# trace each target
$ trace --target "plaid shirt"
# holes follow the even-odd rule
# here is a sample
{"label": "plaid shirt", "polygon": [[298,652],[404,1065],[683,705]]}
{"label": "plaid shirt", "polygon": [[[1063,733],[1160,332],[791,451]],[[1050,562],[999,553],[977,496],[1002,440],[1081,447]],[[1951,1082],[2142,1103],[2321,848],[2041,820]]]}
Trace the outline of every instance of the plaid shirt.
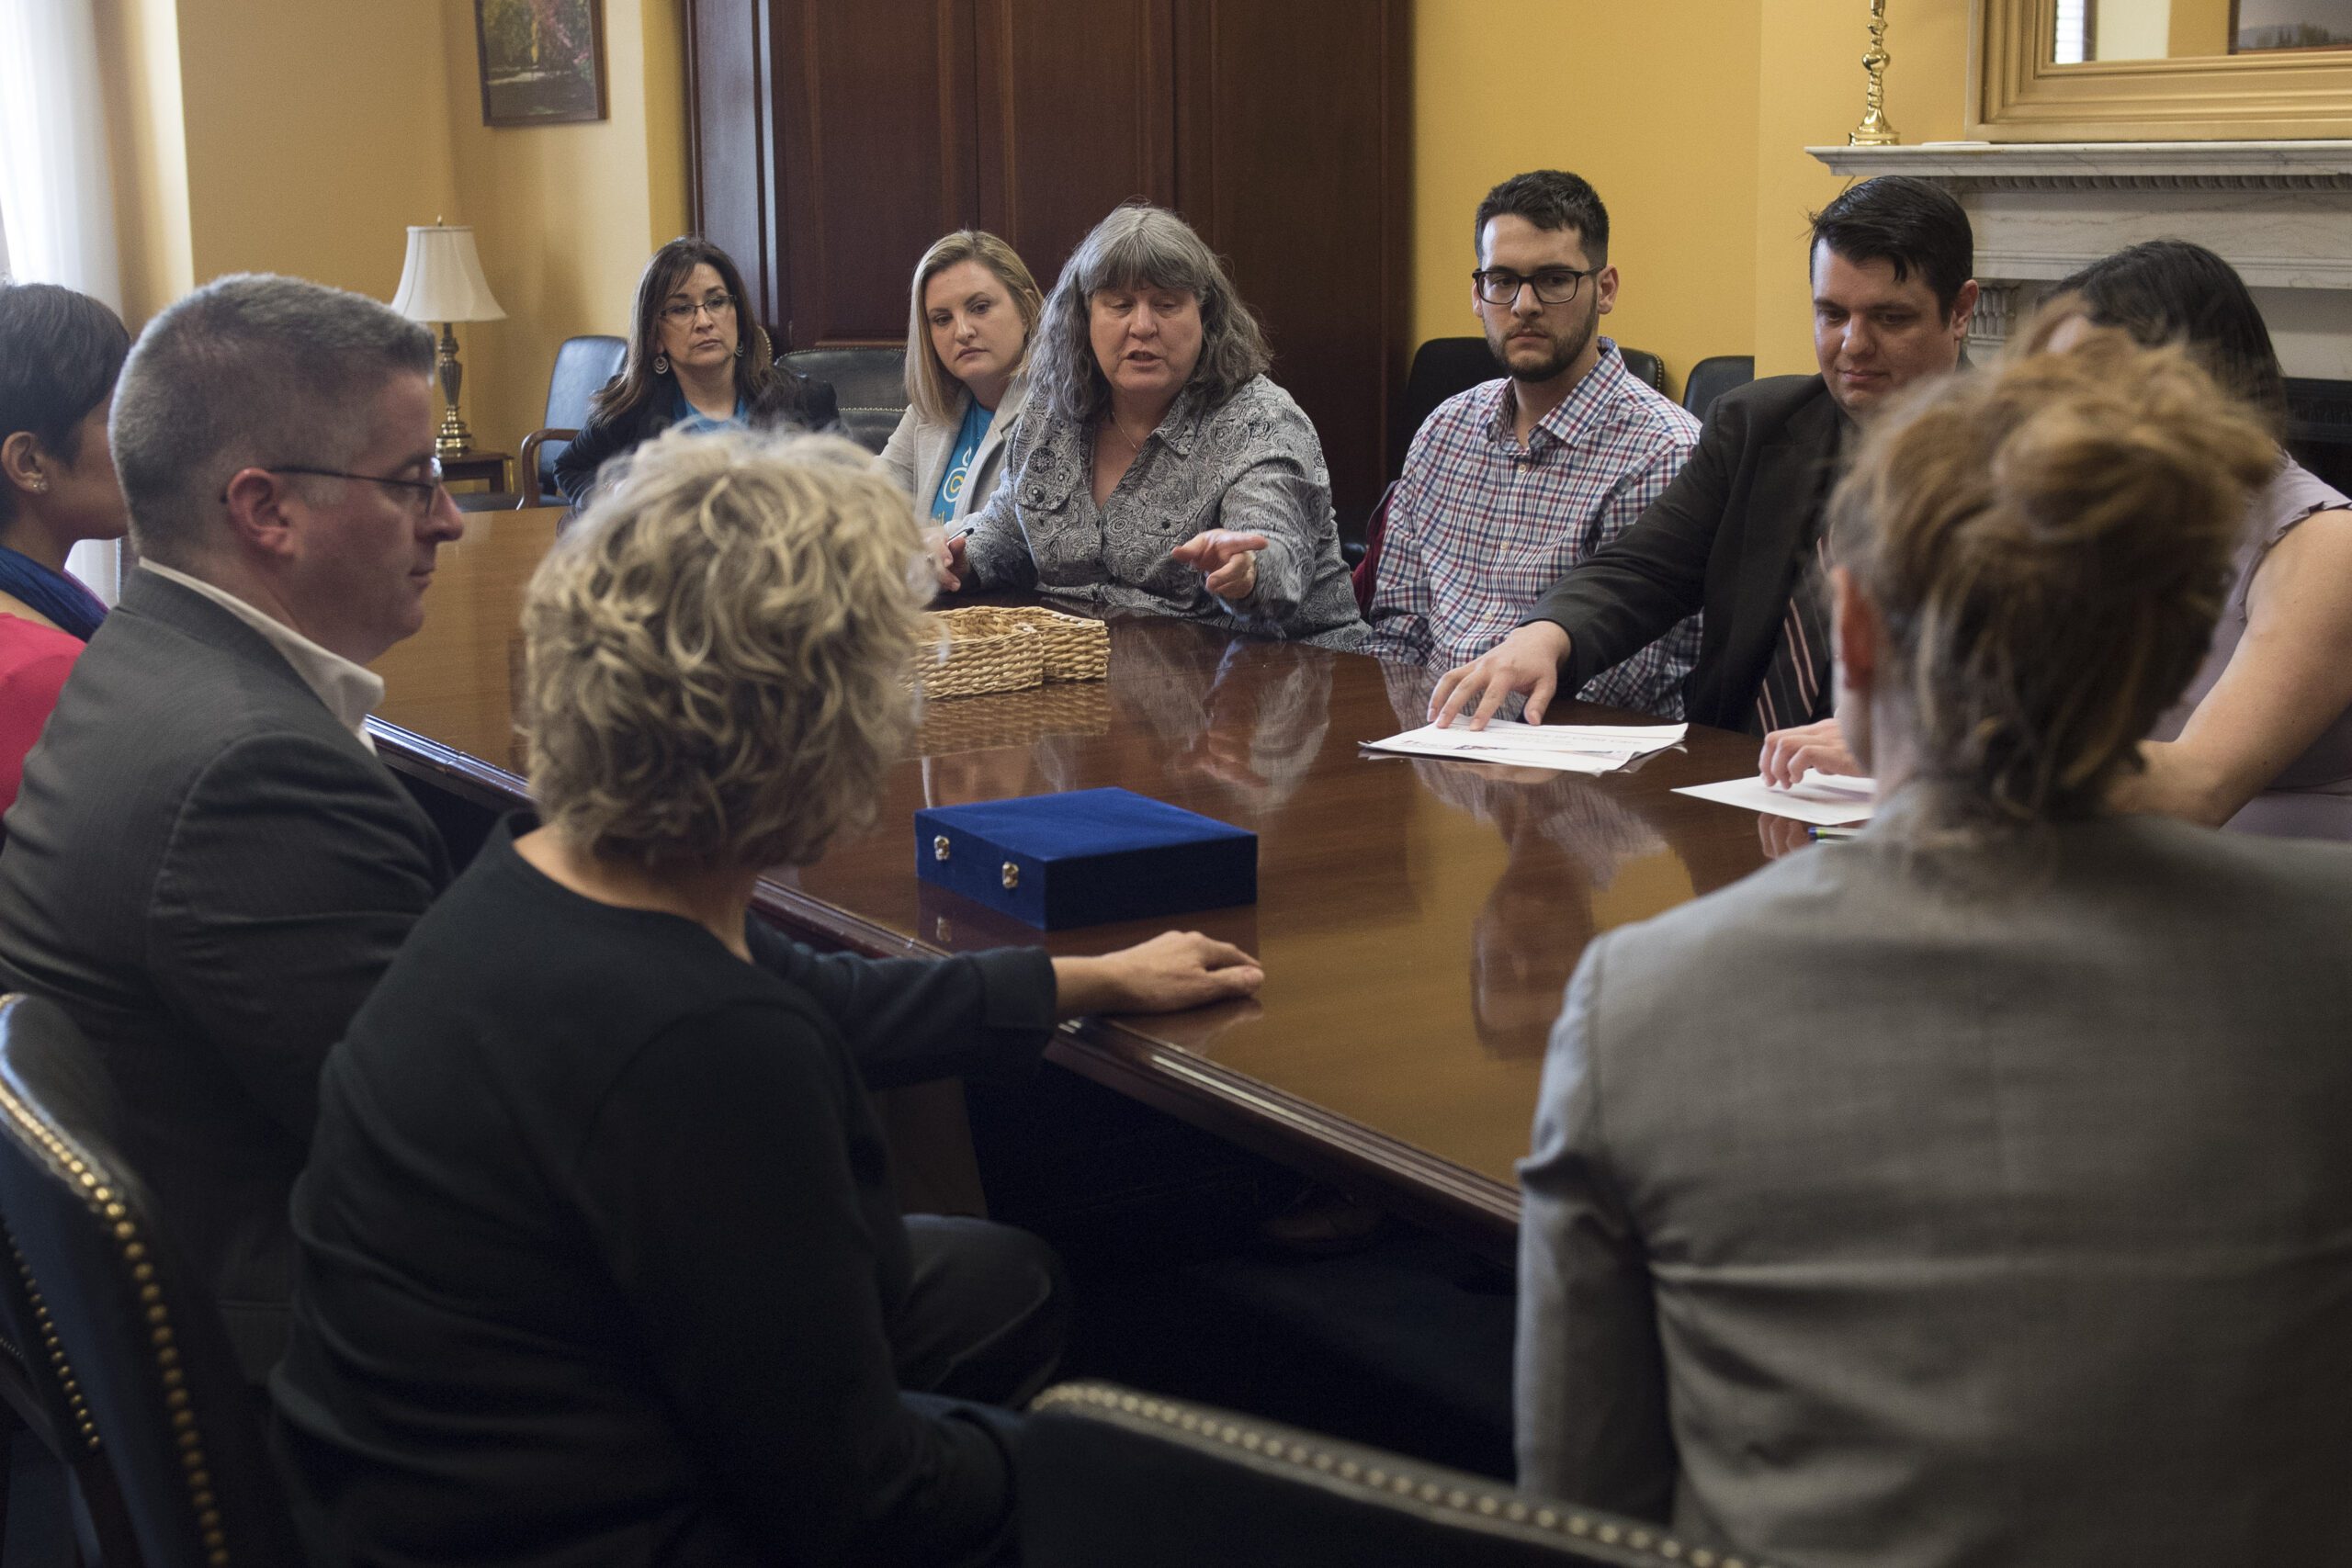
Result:
{"label": "plaid shirt", "polygon": [[[1390,502],[1365,650],[1391,660],[1453,667],[1483,655],[1524,621],[1530,608],[1566,570],[1618,536],[1667,490],[1698,439],[1699,421],[1630,374],[1611,340],[1603,337],[1596,368],[1519,444],[1510,379],[1491,380],[1447,400],[1431,414],[1415,437]],[[1700,617],[1694,615],[1638,653],[1588,682],[1576,697],[1668,718],[1683,716],[1683,684],[1701,649]]]}

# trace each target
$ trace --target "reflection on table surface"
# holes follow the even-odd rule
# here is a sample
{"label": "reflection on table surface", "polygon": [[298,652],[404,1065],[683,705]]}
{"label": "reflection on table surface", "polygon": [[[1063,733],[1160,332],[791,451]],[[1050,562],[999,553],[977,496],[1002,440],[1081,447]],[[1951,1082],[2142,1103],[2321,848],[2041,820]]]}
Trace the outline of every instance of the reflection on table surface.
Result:
{"label": "reflection on table surface", "polygon": [[[1055,1059],[1304,1168],[1377,1185],[1408,1209],[1505,1241],[1517,1211],[1512,1163],[1525,1149],[1547,1031],[1579,952],[1589,937],[1727,884],[1763,863],[1757,818],[1668,791],[1753,769],[1758,743],[1745,736],[1695,729],[1686,744],[1604,778],[1363,754],[1357,745],[1420,723],[1430,677],[1362,656],[1229,636],[1175,620],[1114,620],[1108,681],[931,704],[906,760],[891,771],[870,829],[837,841],[818,865],[775,873],[763,911],[818,940],[870,952],[954,951],[1037,941],[1059,954],[1104,951],[1153,934],[1165,920],[1041,934],[916,879],[910,819],[918,807],[1116,784],[1258,832],[1260,902],[1175,921],[1246,946],[1266,964],[1260,998],[1178,1016],[1092,1023],[1056,1043]],[[552,540],[556,513],[474,513],[463,541],[445,548],[424,632],[378,662],[389,686],[381,717],[431,742],[520,773],[512,708],[521,668],[515,611],[531,569]],[[434,749],[387,732],[386,755],[413,772],[448,771]],[[1558,719],[1606,720],[1607,711],[1562,703]]]}

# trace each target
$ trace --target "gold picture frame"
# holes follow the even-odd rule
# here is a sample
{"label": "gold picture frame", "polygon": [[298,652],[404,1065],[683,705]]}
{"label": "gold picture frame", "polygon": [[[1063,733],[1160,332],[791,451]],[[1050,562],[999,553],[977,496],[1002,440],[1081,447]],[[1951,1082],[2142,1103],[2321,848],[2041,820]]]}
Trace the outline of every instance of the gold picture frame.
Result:
{"label": "gold picture frame", "polygon": [[1998,143],[2144,141],[2330,140],[2352,137],[2352,50],[2252,52],[2180,60],[2142,60],[2053,64],[2048,41],[2055,36],[2055,0],[1972,0],[1968,96],[1968,135]]}

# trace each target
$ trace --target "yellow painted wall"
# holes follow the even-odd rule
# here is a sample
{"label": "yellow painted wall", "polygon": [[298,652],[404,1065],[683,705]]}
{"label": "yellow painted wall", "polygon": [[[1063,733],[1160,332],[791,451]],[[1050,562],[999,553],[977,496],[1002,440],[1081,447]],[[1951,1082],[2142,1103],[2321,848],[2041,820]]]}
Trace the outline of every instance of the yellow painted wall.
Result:
{"label": "yellow painted wall", "polygon": [[134,327],[193,286],[186,141],[179,73],[178,17],[175,0],[97,0],[93,9],[101,73],[120,254],[123,314]]}
{"label": "yellow painted wall", "polygon": [[[379,5],[309,0],[98,0],[109,82],[120,96],[113,117],[129,310],[140,319],[193,283],[237,267],[288,271],[388,299],[398,282],[405,224],[441,218],[475,226],[485,269],[509,319],[458,329],[468,371],[466,408],[479,442],[510,450],[538,420],[555,344],[575,333],[623,331],[635,278],[649,250],[687,225],[682,0],[605,0],[609,118],[592,124],[492,130],[481,126],[471,0],[403,0]],[[1469,217],[1493,182],[1530,166],[1567,166],[1591,178],[1612,211],[1612,254],[1625,278],[1611,335],[1663,356],[1674,385],[1701,356],[1753,351],[1764,374],[1811,368],[1804,218],[1840,187],[1804,147],[1841,141],[1861,112],[1862,0],[1683,0],[1671,14],[1545,0],[1419,0],[1415,23],[1414,338],[1471,333]],[[1905,0],[1890,32],[1889,114],[1907,143],[1961,134],[1968,0]]]}
{"label": "yellow painted wall", "polygon": [[1622,343],[1662,355],[1675,387],[1694,362],[1710,355],[1746,353],[1755,327],[1750,254],[1758,208],[1752,180],[1758,93],[1758,0],[1678,0],[1670,8],[1571,4],[1565,0],[1417,0],[1414,41],[1415,143],[1413,340],[1478,333],[1467,276],[1476,265],[1471,229],[1477,202],[1499,180],[1533,167],[1564,167],[1590,179],[1611,212],[1611,257],[1623,275],[1619,306],[1603,329]]}
{"label": "yellow painted wall", "polygon": [[195,284],[239,269],[283,272],[389,299],[399,284],[408,223],[472,223],[487,276],[509,319],[458,328],[466,368],[465,408],[479,445],[510,450],[539,423],[554,346],[568,334],[620,330],[636,276],[651,247],[685,227],[686,184],[681,0],[605,0],[608,119],[597,123],[492,130],[482,127],[471,0],[99,0],[100,50],[109,94],[109,145],[117,166],[127,311],[137,322]]}
{"label": "yellow painted wall", "polygon": [[493,129],[481,126],[472,0],[443,0],[443,69],[449,98],[458,210],[474,228],[486,276],[509,320],[459,330],[468,368],[465,406],[478,442],[512,452],[543,417],[549,366],[563,338],[594,332],[626,334],[636,280],[652,249],[687,228],[683,26],[678,0],[605,0],[608,119],[585,124]]}
{"label": "yellow painted wall", "polygon": [[[1685,0],[1668,10],[1566,5],[1563,0],[1420,0],[1416,12],[1415,340],[1476,332],[1467,292],[1470,218],[1484,189],[1512,172],[1553,164],[1589,177],[1611,210],[1612,254],[1626,279],[1611,335],[1664,356],[1675,388],[1696,358],[1754,351],[1762,375],[1813,368],[1805,272],[1806,215],[1835,196],[1843,183],[1803,150],[1842,141],[1862,114],[1867,7],[1858,0]],[[1962,131],[1968,0],[1905,0],[1889,30],[1888,114],[1906,142],[1955,138]]]}

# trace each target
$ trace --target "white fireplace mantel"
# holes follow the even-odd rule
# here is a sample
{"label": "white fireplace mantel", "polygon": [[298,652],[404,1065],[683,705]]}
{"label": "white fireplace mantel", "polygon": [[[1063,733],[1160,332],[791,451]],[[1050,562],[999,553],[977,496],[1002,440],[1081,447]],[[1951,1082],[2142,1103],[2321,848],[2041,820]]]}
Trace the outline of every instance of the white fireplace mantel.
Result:
{"label": "white fireplace mantel", "polygon": [[2208,246],[2229,260],[2255,290],[2290,375],[2352,379],[2352,141],[2307,141],[2113,143],[1930,143],[1919,146],[1808,148],[1813,157],[1851,179],[1900,173],[1929,179],[1951,190],[1969,211],[1976,240],[1977,274],[1986,295],[1972,340],[1982,349],[1997,345],[2017,313],[2041,292],[2038,288],[2123,246],[2152,238],[2185,238]]}

